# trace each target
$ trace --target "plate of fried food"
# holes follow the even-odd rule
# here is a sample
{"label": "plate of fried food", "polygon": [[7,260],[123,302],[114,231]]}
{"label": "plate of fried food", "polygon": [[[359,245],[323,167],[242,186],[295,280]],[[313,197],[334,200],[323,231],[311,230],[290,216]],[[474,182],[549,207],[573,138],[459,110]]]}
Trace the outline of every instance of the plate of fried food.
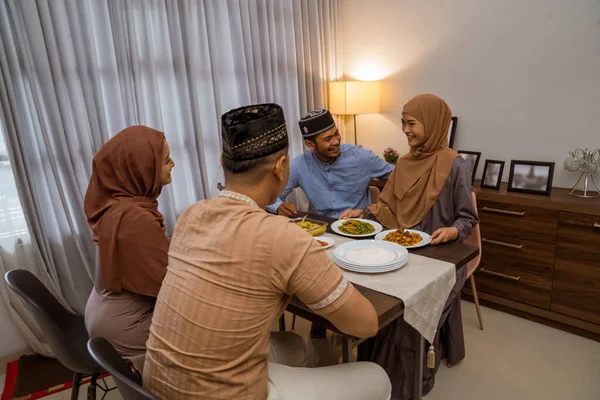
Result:
{"label": "plate of fried food", "polygon": [[383,227],[377,222],[365,219],[350,219],[346,220],[339,220],[331,224],[331,228],[335,233],[349,237],[369,237],[377,234],[382,231]]}
{"label": "plate of fried food", "polygon": [[423,247],[427,245],[431,242],[431,236],[424,232],[416,230],[400,228],[401,229],[396,229],[383,231],[376,235],[375,239],[387,241],[399,244],[408,249]]}
{"label": "plate of fried food", "polygon": [[322,249],[326,249],[330,248],[335,245],[335,240],[332,238],[323,236],[318,238],[314,237],[313,240],[317,241],[322,247]]}

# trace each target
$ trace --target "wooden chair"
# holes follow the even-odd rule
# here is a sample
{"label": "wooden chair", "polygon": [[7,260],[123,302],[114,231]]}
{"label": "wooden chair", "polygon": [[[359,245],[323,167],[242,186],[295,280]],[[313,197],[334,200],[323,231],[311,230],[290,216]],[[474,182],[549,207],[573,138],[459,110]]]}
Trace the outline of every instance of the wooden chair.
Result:
{"label": "wooden chair", "polygon": [[377,187],[373,186],[369,186],[369,190],[371,197],[371,204],[376,204],[377,202],[377,200],[380,194],[380,189]]}
{"label": "wooden chair", "polygon": [[[466,244],[477,247],[479,249],[479,253],[476,258],[471,261],[467,264],[468,272],[468,277],[472,289],[472,293],[475,305],[479,323],[480,329],[484,330],[480,307],[477,294],[476,288],[475,281],[473,274],[478,267],[481,259],[481,255],[482,249],[480,227],[478,224],[473,230],[470,236],[465,239],[464,242]],[[476,195],[475,190],[472,189],[472,201],[475,209],[477,212],[477,208]]]}

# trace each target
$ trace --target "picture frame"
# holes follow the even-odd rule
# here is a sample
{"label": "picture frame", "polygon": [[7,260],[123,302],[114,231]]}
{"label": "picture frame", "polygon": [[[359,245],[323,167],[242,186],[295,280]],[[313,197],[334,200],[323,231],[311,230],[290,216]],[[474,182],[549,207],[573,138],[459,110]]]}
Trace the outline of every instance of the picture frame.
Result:
{"label": "picture frame", "polygon": [[501,184],[505,162],[500,160],[491,160],[487,159],[484,166],[483,173],[481,181],[481,188],[486,188],[495,190],[499,190]]}
{"label": "picture frame", "polygon": [[449,148],[453,148],[455,138],[456,128],[457,130],[458,117],[452,117],[448,132],[448,146]]}
{"label": "picture frame", "polygon": [[529,161],[521,160],[511,160],[511,164],[508,185],[508,191],[513,192],[517,192],[550,196],[552,189],[552,185],[555,163],[553,162]]}
{"label": "picture frame", "polygon": [[481,152],[477,152],[461,150],[457,150],[457,151],[469,164],[471,168],[472,174],[472,180],[471,184],[473,185],[478,167],[479,161],[480,163]]}

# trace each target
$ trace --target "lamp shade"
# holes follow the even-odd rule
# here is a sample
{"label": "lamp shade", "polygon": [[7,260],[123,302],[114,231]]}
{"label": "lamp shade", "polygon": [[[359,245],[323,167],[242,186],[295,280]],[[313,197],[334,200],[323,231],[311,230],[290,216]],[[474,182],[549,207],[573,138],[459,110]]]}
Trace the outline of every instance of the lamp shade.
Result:
{"label": "lamp shade", "polygon": [[380,90],[378,81],[344,81],[340,82],[329,82],[329,111],[333,114],[368,114],[380,112]]}

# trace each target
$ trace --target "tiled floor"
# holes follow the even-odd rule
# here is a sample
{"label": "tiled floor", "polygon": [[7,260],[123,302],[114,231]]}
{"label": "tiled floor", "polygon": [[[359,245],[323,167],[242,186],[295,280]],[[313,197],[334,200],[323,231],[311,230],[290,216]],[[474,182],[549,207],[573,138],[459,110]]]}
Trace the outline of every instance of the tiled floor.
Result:
{"label": "tiled floor", "polygon": [[436,377],[436,384],[428,399],[434,400],[449,399],[556,400],[600,400],[600,343],[487,308],[482,309],[485,331],[480,331],[477,327],[476,315],[473,303],[463,302],[463,316],[467,356],[462,363],[450,369],[442,367]]}
{"label": "tiled floor", "polygon": [[[593,341],[484,307],[482,311],[485,325],[485,331],[479,331],[474,307],[471,303],[463,302],[463,314],[467,356],[463,362],[449,369],[442,365],[437,375],[435,388],[426,398],[431,400],[600,400],[600,343]],[[67,400],[71,397],[69,390],[44,399],[53,400]],[[299,319],[295,330],[305,332],[309,326],[306,322]],[[121,399],[115,390],[106,398],[110,400]],[[79,399],[86,399],[87,385],[80,392]],[[0,393],[4,384],[4,375],[0,375]]]}

